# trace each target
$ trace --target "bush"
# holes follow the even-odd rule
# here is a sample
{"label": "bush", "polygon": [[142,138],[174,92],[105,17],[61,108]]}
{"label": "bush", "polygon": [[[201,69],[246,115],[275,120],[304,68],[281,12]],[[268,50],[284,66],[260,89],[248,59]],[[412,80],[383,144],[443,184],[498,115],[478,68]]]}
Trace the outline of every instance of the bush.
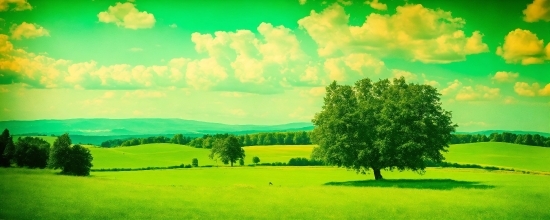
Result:
{"label": "bush", "polygon": [[244,166],[244,159],[242,158],[239,159],[239,164],[240,166]]}
{"label": "bush", "polygon": [[260,162],[260,158],[256,156],[255,155],[252,159],[252,160],[254,164],[258,164]]}
{"label": "bush", "polygon": [[199,166],[198,159],[197,158],[193,158],[192,161],[192,166],[197,167]]}
{"label": "bush", "polygon": [[13,156],[13,159],[16,164],[21,167],[38,168],[46,168],[49,155],[50,145],[49,143],[40,138],[25,137],[23,138],[19,138],[15,144],[15,148]]}
{"label": "bush", "polygon": [[194,167],[190,164],[188,164],[184,166],[186,167],[184,168],[190,168]]}
{"label": "bush", "polygon": [[321,166],[325,165],[323,161],[317,160],[311,159],[313,160],[309,160],[306,158],[291,158],[288,163],[289,166]]}

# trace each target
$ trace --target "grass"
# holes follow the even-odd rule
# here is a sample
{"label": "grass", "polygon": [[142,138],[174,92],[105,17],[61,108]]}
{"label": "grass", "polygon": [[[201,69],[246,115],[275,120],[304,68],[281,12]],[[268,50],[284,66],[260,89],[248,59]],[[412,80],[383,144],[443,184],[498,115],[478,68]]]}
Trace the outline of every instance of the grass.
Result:
{"label": "grass", "polygon": [[461,144],[453,145],[449,148],[449,152],[444,154],[446,161],[460,163],[475,164],[504,167],[518,169],[544,171],[550,171],[550,164],[548,158],[550,158],[550,148],[514,144],[497,142],[485,142],[479,143]]}
{"label": "grass", "polygon": [[[76,177],[57,175],[52,170],[0,169],[0,219],[368,219],[372,218],[399,219],[549,219],[550,192],[546,188],[550,183],[550,176],[521,174],[465,169],[429,169],[423,177],[411,172],[382,172],[387,181],[373,181],[371,175],[358,175],[354,172],[328,167],[223,167],[129,172],[95,172],[89,177]],[[267,182],[274,182],[272,187]]]}
{"label": "grass", "polygon": [[[209,158],[210,149],[195,148],[187,146],[172,144],[147,144],[138,146],[111,148],[89,148],[94,158],[93,163],[93,169],[110,168],[132,168],[162,166],[170,166],[182,164],[191,164],[192,158],[198,158],[200,165],[223,165],[220,161],[217,162]],[[293,157],[304,157],[309,158],[313,146],[307,145],[305,146],[265,146],[245,147],[245,164],[252,164],[252,158],[257,155],[263,162],[287,162]]]}

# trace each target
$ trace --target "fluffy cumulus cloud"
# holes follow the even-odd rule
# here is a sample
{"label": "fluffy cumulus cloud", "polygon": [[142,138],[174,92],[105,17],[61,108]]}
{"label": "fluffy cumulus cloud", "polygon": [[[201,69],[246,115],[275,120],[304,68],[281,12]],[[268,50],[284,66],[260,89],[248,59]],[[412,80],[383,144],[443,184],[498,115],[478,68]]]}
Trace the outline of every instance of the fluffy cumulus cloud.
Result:
{"label": "fluffy cumulus cloud", "polygon": [[340,4],[334,4],[320,12],[311,11],[310,15],[298,21],[300,27],[305,29],[318,45],[318,54],[323,57],[331,57],[360,52],[364,52],[380,56],[402,57],[409,60],[427,63],[447,63],[465,60],[467,55],[488,52],[488,47],[482,40],[483,35],[475,30],[469,37],[462,29],[466,22],[461,18],[454,18],[451,13],[439,9],[435,10],[426,8],[421,5],[407,5],[397,7],[395,15],[384,15],[373,13],[367,16],[365,22],[360,26],[348,25],[349,17]]}
{"label": "fluffy cumulus cloud", "polygon": [[32,10],[32,6],[29,4],[27,0],[0,0],[0,11],[6,11],[11,9],[11,10],[15,11]]}
{"label": "fluffy cumulus cloud", "polygon": [[491,88],[487,86],[479,85],[475,86],[477,87],[465,86],[460,90],[456,96],[456,100],[461,101],[465,101],[486,100],[491,100],[499,97],[500,95],[500,89],[498,88]]}
{"label": "fluffy cumulus cloud", "polygon": [[492,79],[497,82],[514,82],[517,78],[519,75],[519,73],[502,71],[498,71],[500,72],[496,72]]}
{"label": "fluffy cumulus cloud", "polygon": [[131,29],[135,29],[152,28],[155,24],[156,21],[154,15],[145,11],[140,11],[136,8],[134,3],[130,2],[126,2],[124,3],[117,3],[113,6],[109,6],[109,8],[105,11],[101,12],[97,15],[100,22],[109,23],[113,23],[120,27]]}
{"label": "fluffy cumulus cloud", "polygon": [[19,25],[14,24],[10,29],[12,38],[18,40],[25,38],[29,39],[30,38],[35,38],[45,36],[49,36],[49,33],[47,29],[36,24],[23,22]]}
{"label": "fluffy cumulus cloud", "polygon": [[524,20],[527,22],[534,22],[543,21],[550,22],[550,0],[534,0],[531,4],[527,5],[527,7],[523,12],[524,16]]}
{"label": "fluffy cumulus cloud", "polygon": [[550,96],[550,83],[549,83],[545,86],[542,89],[539,83],[532,83],[530,86],[529,83],[523,82],[516,82],[515,87],[514,85],[514,90],[518,95],[523,96]]}
{"label": "fluffy cumulus cloud", "polygon": [[370,1],[367,1],[364,3],[370,5],[373,9],[380,10],[384,11],[387,10],[387,5],[383,3],[379,2],[379,0],[374,0]]}
{"label": "fluffy cumulus cloud", "polygon": [[397,78],[404,77],[406,81],[412,81],[417,80],[417,75],[407,71],[397,69],[393,69],[392,72],[394,78]]}
{"label": "fluffy cumulus cloud", "polygon": [[455,91],[463,84],[458,80],[456,78],[453,82],[449,82],[447,87],[443,89],[440,91],[443,96],[446,96]]}
{"label": "fluffy cumulus cloud", "polygon": [[501,56],[507,63],[520,63],[524,65],[536,64],[540,64],[546,61],[550,60],[550,43],[545,48],[543,40],[539,40],[536,34],[533,33],[528,30],[517,29],[512,31],[505,37],[503,45],[497,48],[497,55]]}

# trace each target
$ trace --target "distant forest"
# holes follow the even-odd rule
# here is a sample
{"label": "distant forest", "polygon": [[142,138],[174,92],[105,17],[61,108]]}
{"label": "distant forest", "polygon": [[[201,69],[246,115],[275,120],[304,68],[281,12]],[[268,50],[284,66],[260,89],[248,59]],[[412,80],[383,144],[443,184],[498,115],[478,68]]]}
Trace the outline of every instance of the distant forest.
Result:
{"label": "distant forest", "polygon": [[[142,138],[115,139],[102,142],[100,146],[108,148],[122,146],[132,146],[153,143],[171,143],[184,145],[188,145],[193,147],[210,149],[215,140],[229,136],[231,134],[224,134],[206,135],[197,138],[189,137],[181,134],[177,134],[170,138],[162,136]],[[481,134],[453,134],[450,144],[457,144],[483,142],[503,142],[535,146],[550,147],[550,138],[536,134],[517,134],[505,132],[501,133],[493,133],[488,136]],[[301,131],[296,132],[269,132],[253,134],[237,135],[236,136],[242,146],[273,145],[305,145],[312,144],[310,136],[311,132]]]}

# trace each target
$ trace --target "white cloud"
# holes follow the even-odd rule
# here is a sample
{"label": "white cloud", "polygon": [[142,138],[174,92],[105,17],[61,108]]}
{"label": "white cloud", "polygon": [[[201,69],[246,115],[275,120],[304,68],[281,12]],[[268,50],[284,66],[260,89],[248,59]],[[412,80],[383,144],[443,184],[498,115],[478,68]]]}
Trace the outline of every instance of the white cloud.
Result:
{"label": "white cloud", "polygon": [[417,75],[407,71],[397,69],[393,69],[392,72],[393,78],[397,78],[404,77],[406,81],[413,81],[417,79]]}
{"label": "white cloud", "polygon": [[453,82],[448,83],[448,87],[445,88],[440,91],[442,95],[447,96],[445,95],[449,95],[452,92],[456,91],[462,84],[461,82],[455,79]]}
{"label": "white cloud", "polygon": [[379,0],[374,0],[370,1],[366,1],[365,4],[369,4],[373,9],[380,10],[384,11],[387,10],[387,5],[383,3],[379,2]]}
{"label": "white cloud", "polygon": [[11,36],[14,39],[19,40],[23,38],[35,38],[45,36],[49,36],[49,31],[42,27],[36,24],[28,23],[24,22],[19,25],[15,25],[15,24],[10,28]]}
{"label": "white cloud", "polygon": [[156,21],[153,14],[149,13],[145,11],[140,12],[135,6],[132,2],[127,2],[125,3],[117,3],[113,6],[109,6],[108,10],[101,12],[97,15],[100,22],[109,23],[113,23],[119,26],[130,29],[135,29],[152,28]]}
{"label": "white cloud", "polygon": [[102,98],[107,99],[113,98],[115,94],[113,91],[108,91],[106,92],[105,92],[103,96],[102,97]]}
{"label": "white cloud", "polygon": [[319,13],[312,11],[310,15],[297,21],[300,27],[305,29],[318,45],[318,54],[323,57],[331,57],[360,52],[365,52],[380,56],[402,57],[409,60],[427,63],[447,63],[465,60],[467,55],[488,52],[488,46],[482,42],[482,34],[475,30],[469,38],[461,29],[466,22],[461,18],[455,18],[448,12],[439,9],[435,10],[425,8],[421,5],[407,5],[397,7],[395,15],[384,15],[373,13],[367,16],[364,24],[360,26],[348,26],[349,16],[345,12],[342,6],[334,4]]}
{"label": "white cloud", "polygon": [[544,44],[543,40],[539,40],[537,36],[531,32],[527,30],[517,29],[510,32],[505,38],[504,45],[498,47],[496,54],[504,58],[507,63],[520,63],[524,65],[536,64],[540,64],[545,62],[545,60],[550,60],[550,57],[548,51],[544,52]]}
{"label": "white cloud", "polygon": [[456,96],[456,100],[460,101],[464,101],[485,100],[491,100],[499,97],[500,95],[500,89],[498,88],[492,88],[485,86],[481,85],[477,85],[474,89],[470,86],[466,86],[462,88]]}
{"label": "white cloud", "polygon": [[531,85],[525,82],[516,82],[514,86],[514,91],[521,96],[535,96],[540,88],[540,86],[538,83],[534,83]]}
{"label": "white cloud", "polygon": [[170,24],[169,27],[173,28],[177,28],[177,24],[173,23],[175,24]]}
{"label": "white cloud", "polygon": [[505,98],[504,101],[505,104],[513,104],[517,103],[517,100],[513,97],[509,96]]}
{"label": "white cloud", "polygon": [[550,22],[550,1],[548,0],[534,0],[533,3],[529,4],[525,10],[523,10],[524,17],[524,21],[528,22],[532,22],[543,21]]}
{"label": "white cloud", "polygon": [[541,96],[550,96],[550,83],[548,83],[545,87],[539,90],[538,93]]}
{"label": "white cloud", "polygon": [[302,5],[306,4],[307,0],[298,0],[299,4]]}
{"label": "white cloud", "polygon": [[29,4],[27,0],[0,0],[0,12],[9,10],[10,6],[14,6],[11,10],[15,11],[32,10],[32,6]]}
{"label": "white cloud", "polygon": [[496,74],[491,78],[494,80],[498,82],[514,82],[517,78],[519,75],[519,73],[510,72],[502,71],[498,71],[500,72],[496,72]]}

